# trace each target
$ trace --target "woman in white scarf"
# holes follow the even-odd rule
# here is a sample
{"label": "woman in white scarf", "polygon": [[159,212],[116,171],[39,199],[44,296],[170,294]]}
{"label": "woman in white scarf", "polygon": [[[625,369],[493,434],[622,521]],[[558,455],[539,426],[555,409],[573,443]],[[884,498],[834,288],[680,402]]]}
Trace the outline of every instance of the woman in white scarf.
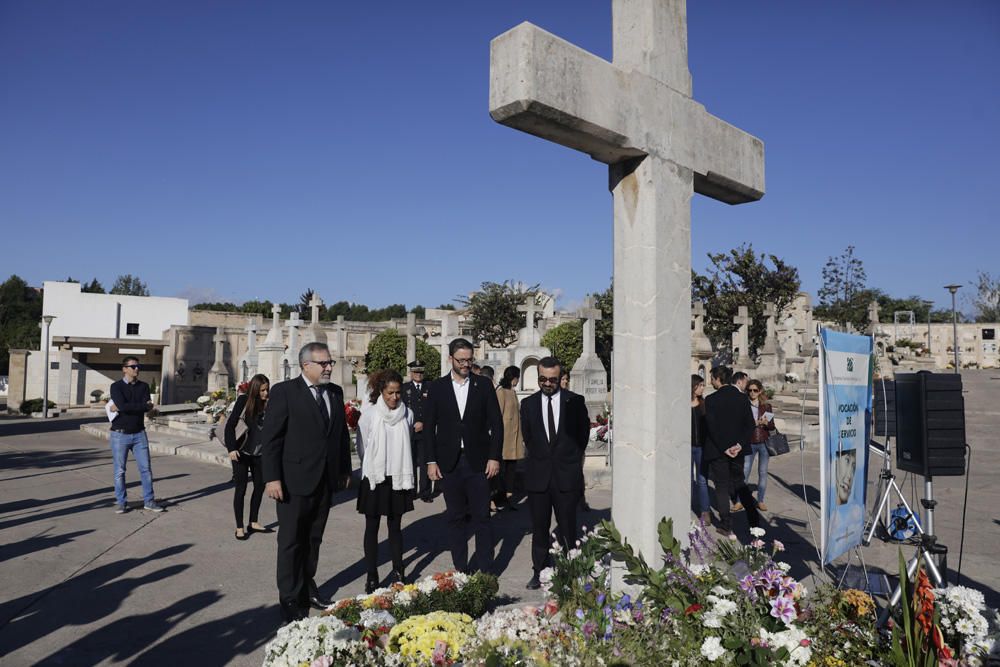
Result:
{"label": "woman in white scarf", "polygon": [[369,593],[378,588],[380,582],[377,570],[378,534],[382,515],[386,517],[393,570],[388,583],[405,582],[402,555],[401,519],[403,514],[413,509],[412,494],[414,479],[410,435],[414,416],[401,400],[402,378],[395,370],[387,369],[376,373],[369,378],[370,388],[369,400],[362,411],[357,430],[357,448],[362,460],[361,472],[362,476],[357,503],[357,511],[365,515],[364,555],[367,571],[365,590]]}

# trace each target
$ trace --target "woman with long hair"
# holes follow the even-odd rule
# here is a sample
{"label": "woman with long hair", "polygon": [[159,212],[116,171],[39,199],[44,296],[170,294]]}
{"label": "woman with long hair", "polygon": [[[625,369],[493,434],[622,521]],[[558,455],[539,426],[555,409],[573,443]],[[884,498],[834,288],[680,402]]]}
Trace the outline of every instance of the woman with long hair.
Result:
{"label": "woman with long hair", "polygon": [[744,467],[744,478],[749,481],[754,458],[758,458],[757,503],[758,510],[769,511],[764,502],[768,475],[769,453],[765,444],[769,436],[776,428],[773,421],[773,409],[768,403],[763,384],[758,379],[751,379],[747,386],[747,393],[750,400],[755,426],[751,439],[750,453],[745,456]]}
{"label": "woman with long hair", "polygon": [[711,513],[707,479],[702,463],[704,439],[706,435],[704,393],[705,381],[700,375],[691,374],[691,444],[694,487],[696,494],[696,510],[704,524],[708,525],[711,520]]}
{"label": "woman with long hair", "polygon": [[515,388],[520,378],[520,369],[516,366],[508,366],[504,371],[496,391],[502,417],[504,434],[501,470],[500,475],[494,476],[494,504],[498,510],[504,509],[517,510],[516,505],[510,501],[515,491],[515,482],[517,461],[524,458],[524,445],[520,423],[520,408]]}
{"label": "woman with long hair", "polygon": [[362,460],[357,509],[366,519],[363,547],[367,574],[365,589],[368,594],[379,587],[378,564],[378,534],[382,516],[386,517],[390,550],[393,568],[389,583],[405,583],[401,526],[402,515],[413,509],[414,476],[410,435],[413,419],[412,413],[401,399],[402,377],[393,368],[377,372],[369,378],[370,391],[367,404],[363,407],[357,430],[357,449]]}
{"label": "woman with long hair", "polygon": [[[259,512],[265,485],[261,457],[263,443],[260,438],[269,391],[269,378],[259,373],[251,378],[247,392],[238,396],[225,426],[225,442],[233,470],[235,484],[233,506],[236,522],[235,539],[246,540],[251,531],[264,532],[274,532],[259,523]],[[249,528],[245,530],[243,520],[244,502],[247,485],[248,473],[252,476],[253,486],[250,505]]]}

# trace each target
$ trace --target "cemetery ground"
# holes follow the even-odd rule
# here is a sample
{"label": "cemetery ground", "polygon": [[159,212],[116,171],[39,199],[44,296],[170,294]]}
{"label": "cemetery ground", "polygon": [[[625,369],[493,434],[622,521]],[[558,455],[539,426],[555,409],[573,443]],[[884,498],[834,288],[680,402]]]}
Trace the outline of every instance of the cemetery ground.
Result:
{"label": "cemetery ground", "polygon": [[[245,543],[234,540],[229,469],[200,459],[154,453],[155,494],[168,508],[163,515],[134,510],[124,515],[114,515],[111,482],[111,457],[106,443],[78,430],[82,421],[101,421],[74,416],[44,422],[22,419],[0,420],[0,630],[0,661],[5,665],[98,665],[121,664],[259,665],[278,620],[274,581],[275,535],[254,533]],[[995,453],[1000,411],[996,404],[1000,375],[997,371],[964,372],[968,439],[973,451],[961,582],[982,590],[990,607],[1000,606],[1000,571],[995,564],[1000,542],[1000,492],[995,485],[1000,466]],[[818,570],[808,516],[818,534],[818,455],[813,443],[801,459],[796,451],[772,460],[767,502],[770,508],[768,534],[786,544],[793,574],[813,590],[818,582],[809,576]],[[363,522],[355,511],[353,491],[339,495],[328,524],[317,580],[326,595],[335,598],[361,593],[364,579],[361,551]],[[523,589],[531,570],[528,508],[493,516],[502,592],[510,602],[542,600],[541,594]],[[442,538],[442,498],[431,504],[420,503],[404,520],[407,570],[410,575],[427,575],[450,567]],[[936,478],[937,534],[950,550],[948,579],[956,582],[965,478]],[[896,569],[897,546],[876,541],[861,551],[870,572]],[[609,516],[610,488],[600,487],[587,490],[593,510],[579,519],[588,525]],[[130,499],[137,508],[140,490],[133,462],[128,467]],[[264,525],[275,526],[274,504],[265,498],[261,518]],[[860,573],[855,555],[846,580],[853,581]],[[746,536],[745,518],[737,514],[737,533]],[[912,480],[900,474],[899,482],[908,494]],[[387,552],[382,553],[381,575],[388,574]],[[877,477],[874,469],[868,474],[872,490]],[[807,505],[802,499],[804,476]]]}

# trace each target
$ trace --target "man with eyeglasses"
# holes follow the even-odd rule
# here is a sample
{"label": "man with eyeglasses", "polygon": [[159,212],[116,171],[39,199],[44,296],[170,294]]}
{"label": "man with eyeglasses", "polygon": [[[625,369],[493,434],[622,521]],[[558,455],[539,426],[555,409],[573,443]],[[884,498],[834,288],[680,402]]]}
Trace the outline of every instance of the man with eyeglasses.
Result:
{"label": "man with eyeglasses", "polygon": [[282,620],[286,623],[307,617],[309,606],[325,609],[331,602],[319,592],[315,581],[320,547],[328,517],[332,495],[349,483],[351,468],[350,450],[342,388],[330,381],[334,363],[326,344],[314,342],[304,345],[299,353],[300,377],[276,384],[271,388],[262,431],[262,459],[266,495],[277,501],[276,509],[279,525],[277,540],[277,583]]}
{"label": "man with eyeglasses", "polygon": [[134,356],[126,356],[122,362],[123,379],[113,383],[110,388],[111,400],[108,410],[115,415],[110,428],[110,439],[114,468],[114,490],[116,498],[116,513],[123,514],[129,511],[125,478],[125,469],[129,451],[135,458],[141,481],[144,502],[143,509],[154,512],[163,512],[164,508],[155,501],[152,478],[148,440],[144,424],[145,414],[153,408],[148,384],[138,379],[140,368],[139,359]]}
{"label": "man with eyeglasses", "polygon": [[538,371],[539,390],[521,403],[521,427],[525,445],[524,480],[532,522],[532,537],[531,546],[533,575],[526,587],[532,591],[540,588],[540,573],[547,566],[551,541],[549,529],[553,512],[556,518],[556,540],[565,551],[571,548],[577,537],[576,507],[584,487],[582,461],[589,438],[590,422],[584,397],[561,387],[561,363],[552,356],[539,360]]}
{"label": "man with eyeglasses", "polygon": [[449,357],[452,367],[448,374],[430,383],[423,422],[428,454],[428,475],[431,480],[440,482],[446,505],[445,513],[453,565],[458,571],[469,572],[467,532],[471,524],[476,540],[475,568],[486,573],[493,570],[493,540],[490,525],[490,480],[499,473],[503,441],[503,423],[498,400],[491,382],[482,376],[472,374],[474,346],[465,338],[457,338],[449,344]]}

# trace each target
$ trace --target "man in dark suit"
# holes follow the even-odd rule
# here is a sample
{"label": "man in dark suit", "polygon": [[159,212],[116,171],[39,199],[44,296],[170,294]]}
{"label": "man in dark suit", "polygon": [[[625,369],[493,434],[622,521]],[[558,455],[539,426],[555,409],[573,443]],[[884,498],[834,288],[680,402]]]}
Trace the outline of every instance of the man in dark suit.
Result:
{"label": "man in dark suit", "polygon": [[503,425],[498,400],[491,382],[486,378],[472,374],[473,346],[464,338],[457,338],[449,344],[450,373],[430,383],[425,409],[424,429],[428,452],[428,476],[433,481],[440,481],[446,505],[445,513],[448,526],[450,548],[454,567],[461,571],[468,571],[468,524],[473,525],[476,541],[476,569],[491,573],[493,566],[493,541],[490,525],[490,479],[499,473],[503,439]]}
{"label": "man in dark suit", "polygon": [[561,365],[553,356],[540,359],[538,367],[539,390],[521,403],[521,427],[525,445],[524,480],[532,522],[532,539],[531,546],[533,575],[526,588],[534,590],[540,587],[539,573],[547,564],[551,542],[549,529],[553,510],[557,521],[556,538],[565,551],[571,548],[577,536],[576,508],[584,486],[582,463],[590,432],[590,420],[583,397],[560,386]]}
{"label": "man in dark suit", "polygon": [[330,381],[334,362],[326,345],[321,343],[308,343],[299,352],[301,377],[272,386],[265,416],[262,435],[263,447],[262,456],[266,495],[278,502],[276,508],[279,525],[277,540],[277,583],[283,621],[288,622],[308,616],[308,607],[325,608],[330,602],[321,596],[315,582],[319,551],[328,516],[332,494],[349,481],[351,470],[349,439],[346,423],[342,388]]}
{"label": "man in dark suit", "polygon": [[729,367],[718,367],[712,370],[713,385],[718,385],[718,389],[705,399],[707,435],[703,452],[703,463],[714,483],[719,515],[717,531],[727,537],[734,538],[729,504],[731,495],[737,496],[742,502],[747,511],[749,525],[756,528],[759,524],[759,515],[755,501],[745,481],[743,472],[744,456],[750,451],[751,437],[755,424],[749,399],[736,384],[731,384],[734,375]]}
{"label": "man in dark suit", "polygon": [[428,390],[428,384],[424,382],[424,367],[418,360],[408,363],[409,372],[411,380],[402,385],[402,400],[413,414],[413,424],[411,428],[411,442],[413,465],[416,487],[416,495],[425,502],[432,502],[433,491],[432,484],[428,478],[426,465],[427,461],[426,443],[423,432],[424,423],[424,405]]}

